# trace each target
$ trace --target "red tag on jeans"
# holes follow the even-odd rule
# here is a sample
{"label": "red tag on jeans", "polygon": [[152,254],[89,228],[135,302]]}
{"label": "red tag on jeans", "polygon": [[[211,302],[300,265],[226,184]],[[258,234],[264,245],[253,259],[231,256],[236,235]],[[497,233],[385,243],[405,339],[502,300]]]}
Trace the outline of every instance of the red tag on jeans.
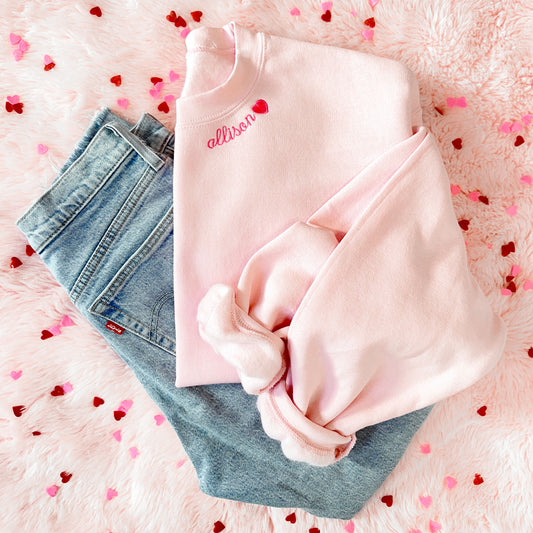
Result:
{"label": "red tag on jeans", "polygon": [[108,321],[105,326],[108,329],[114,332],[119,335],[123,334],[124,328],[111,321]]}

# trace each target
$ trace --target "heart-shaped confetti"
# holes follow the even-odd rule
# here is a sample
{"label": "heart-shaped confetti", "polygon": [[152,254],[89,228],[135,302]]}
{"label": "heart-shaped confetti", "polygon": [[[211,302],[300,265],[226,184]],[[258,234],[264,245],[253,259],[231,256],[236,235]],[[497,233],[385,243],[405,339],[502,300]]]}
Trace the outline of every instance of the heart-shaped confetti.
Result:
{"label": "heart-shaped confetti", "polygon": [[508,282],[509,282],[513,280],[514,278],[514,276],[510,275],[509,275],[505,278],[507,283]]}
{"label": "heart-shaped confetti", "polygon": [[164,101],[170,104],[171,103],[175,100],[175,96],[173,95],[167,95],[164,97]]}
{"label": "heart-shaped confetti", "polygon": [[465,219],[461,219],[463,220],[458,221],[458,223],[462,230],[466,231],[468,230],[470,221]]}
{"label": "heart-shaped confetti", "polygon": [[522,270],[520,266],[518,265],[512,265],[511,270],[511,275],[514,276],[518,275],[521,271]]}
{"label": "heart-shaped confetti", "polygon": [[117,430],[112,434],[114,438],[117,442],[121,442],[122,439],[121,430]]}
{"label": "heart-shaped confetti", "polygon": [[62,327],[68,327],[73,326],[75,325],[71,318],[67,315],[64,315],[61,320],[60,325]]}
{"label": "heart-shaped confetti", "polygon": [[170,108],[167,102],[165,101],[164,101],[159,104],[157,109],[162,112],[167,113],[169,113],[170,109]]}
{"label": "heart-shaped confetti", "polygon": [[62,387],[65,393],[67,393],[72,392],[73,388],[72,384],[70,382],[66,382],[66,383],[62,385]]}
{"label": "heart-shaped confetti", "polygon": [[437,113],[439,113],[442,117],[444,114],[444,113],[441,108],[435,106],[434,108]]}
{"label": "heart-shaped confetti", "polygon": [[381,501],[387,505],[389,507],[391,507],[393,504],[393,496],[391,495],[386,495],[381,498]]}
{"label": "heart-shaped confetti", "polygon": [[510,128],[512,132],[519,131],[522,129],[522,125],[521,122],[517,121],[516,121],[512,123],[511,128]]}
{"label": "heart-shaped confetti", "polygon": [[118,410],[116,411],[114,411],[113,414],[116,421],[118,421],[122,419],[122,418],[126,416],[126,414],[124,411]]}
{"label": "heart-shaped confetti", "polygon": [[101,17],[102,15],[102,11],[100,7],[96,6],[92,8],[91,8],[89,12],[90,14],[95,16],[97,17]]}
{"label": "heart-shaped confetti", "polygon": [[[163,79],[160,77],[158,77],[154,76],[150,78],[151,83],[152,83],[158,91],[160,89],[164,86],[162,85]],[[161,85],[158,85],[159,84]]]}
{"label": "heart-shaped confetti", "polygon": [[515,146],[517,147],[523,144],[524,144],[525,140],[524,139],[521,135],[518,135],[515,140],[514,145]]}
{"label": "heart-shaped confetti", "polygon": [[473,191],[468,194],[468,197],[471,201],[476,202],[479,200],[480,192],[478,191]]}
{"label": "heart-shaped confetti", "polygon": [[528,356],[531,358],[533,358],[533,347],[530,347],[528,350]]}
{"label": "heart-shaped confetti", "polygon": [[190,29],[188,28],[186,28],[180,32],[180,38],[181,36],[184,40],[190,32]]}
{"label": "heart-shaped confetti", "polygon": [[328,10],[321,15],[321,19],[325,22],[330,22],[331,20],[331,12],[332,11]]}
{"label": "heart-shaped confetti", "polygon": [[12,257],[10,263],[10,268],[15,269],[13,268],[17,268],[23,264],[21,260],[17,257]]}
{"label": "heart-shaped confetti", "polygon": [[17,49],[16,49],[12,51],[12,54],[14,58],[17,62],[21,60],[23,56],[23,52],[21,50]]}
{"label": "heart-shaped confetti", "polygon": [[176,27],[185,27],[187,24],[186,20],[181,16],[178,16],[174,23]]}
{"label": "heart-shaped confetti", "polygon": [[62,483],[68,483],[72,477],[73,474],[65,471],[64,471],[60,473],[60,475]]}
{"label": "heart-shaped confetti", "polygon": [[478,198],[480,202],[486,205],[489,205],[489,201],[487,197],[483,195],[482,195]]}
{"label": "heart-shaped confetti", "polygon": [[435,533],[437,531],[441,530],[442,527],[440,523],[436,522],[437,521],[430,520],[429,525],[431,533]]}
{"label": "heart-shaped confetti", "polygon": [[105,403],[103,399],[99,397],[95,396],[93,399],[93,406],[96,407],[97,407]]}
{"label": "heart-shaped confetti", "polygon": [[502,288],[501,290],[501,294],[505,296],[509,296],[512,295],[512,291],[510,289],[506,288]]}
{"label": "heart-shaped confetti", "polygon": [[420,450],[422,454],[429,454],[431,450],[430,448],[430,444],[426,443],[420,445]]}
{"label": "heart-shaped confetti", "polygon": [[45,55],[44,58],[44,70],[47,71],[48,71],[54,68],[55,66],[55,64],[52,59],[49,55]]}
{"label": "heart-shaped confetti", "polygon": [[6,111],[11,112],[15,111],[18,115],[23,113],[23,108],[24,104],[21,102],[19,102],[15,104],[13,104],[8,101],[5,104]]}
{"label": "heart-shaped confetti", "polygon": [[55,497],[57,493],[58,489],[58,486],[54,485],[53,485],[46,488],[46,491],[50,497]]}
{"label": "heart-shaped confetti", "polygon": [[157,415],[155,415],[154,418],[157,426],[161,425],[165,421],[165,417],[163,415],[159,414]]}
{"label": "heart-shaped confetti", "polygon": [[485,405],[481,407],[477,410],[477,412],[479,415],[484,417],[486,414],[487,410],[487,406]]}
{"label": "heart-shaped confetti", "polygon": [[21,40],[21,36],[17,35],[13,33],[10,33],[9,38],[10,43],[13,45],[17,45]]}
{"label": "heart-shaped confetti", "polygon": [[473,483],[475,485],[479,485],[483,483],[484,481],[483,477],[480,474],[476,473],[474,478]]}
{"label": "heart-shaped confetti", "polygon": [[515,245],[513,241],[510,241],[510,242],[506,244],[501,246],[501,255],[504,257],[508,256],[511,253],[515,252]]}
{"label": "heart-shaped confetti", "polygon": [[139,452],[137,448],[135,447],[131,447],[130,446],[129,451],[131,458],[135,459],[139,454]]}
{"label": "heart-shaped confetti", "polygon": [[354,533],[355,527],[354,523],[355,522],[351,521],[349,523],[344,526],[344,530],[348,533]]}
{"label": "heart-shaped confetti", "polygon": [[454,196],[460,193],[461,192],[461,188],[457,185],[451,185],[450,188],[451,194]]}
{"label": "heart-shaped confetti", "polygon": [[28,244],[26,247],[25,251],[26,255],[30,257],[31,256],[35,253],[35,250]]}
{"label": "heart-shaped confetti", "polygon": [[446,488],[449,490],[453,489],[457,484],[457,483],[456,479],[450,476],[446,476],[445,481]]}
{"label": "heart-shaped confetti", "polygon": [[23,39],[22,38],[18,44],[18,49],[22,52],[26,52],[29,48],[29,43]]}
{"label": "heart-shaped confetti", "polygon": [[203,14],[202,11],[192,11],[194,12],[190,12],[190,14],[192,18],[195,22],[200,22],[201,18]]}
{"label": "heart-shaped confetti", "polygon": [[515,216],[517,212],[518,207],[515,205],[511,206],[506,209],[507,214],[512,215],[510,216]]}
{"label": "heart-shaped confetti", "polygon": [[110,82],[116,86],[118,87],[122,84],[122,80],[121,75],[115,75],[110,78]]}
{"label": "heart-shaped confetti", "polygon": [[290,15],[295,16],[300,16],[301,14],[300,10],[296,7],[293,7],[290,11]]}
{"label": "heart-shaped confetti", "polygon": [[418,529],[412,529],[407,533],[423,533]]}
{"label": "heart-shaped confetti", "polygon": [[22,371],[20,370],[18,371],[12,371],[11,370],[10,375],[13,380],[17,380],[21,377],[22,373]]}
{"label": "heart-shaped confetti", "polygon": [[269,108],[267,102],[263,99],[258,99],[254,105],[252,106],[252,110],[256,113],[261,114],[265,114],[269,112]]}
{"label": "heart-shaped confetti", "polygon": [[64,394],[64,390],[61,386],[57,385],[56,385],[50,394],[53,396],[63,396],[65,393]]}
{"label": "heart-shaped confetti", "polygon": [[459,98],[455,98],[451,97],[446,99],[446,100],[448,107],[453,108],[454,106],[463,108],[467,107],[467,105],[465,97],[464,96]]}
{"label": "heart-shaped confetti", "polygon": [[166,19],[170,22],[175,22],[177,18],[176,12],[173,9],[166,17]]}
{"label": "heart-shaped confetti", "polygon": [[369,0],[369,5],[373,8],[378,4],[379,0]]}
{"label": "heart-shaped confetti", "polygon": [[366,19],[363,23],[371,28],[374,28],[375,26],[375,21],[374,17],[373,17]]}
{"label": "heart-shaped confetti", "polygon": [[365,40],[370,40],[373,38],[374,34],[374,30],[370,29],[366,29],[362,31],[362,35]]}
{"label": "heart-shaped confetti", "polygon": [[160,91],[154,88],[149,90],[149,94],[153,97],[151,98],[157,99],[159,97]]}
{"label": "heart-shaped confetti", "polygon": [[53,337],[53,335],[50,331],[46,330],[42,330],[41,335],[41,340],[45,340]]}
{"label": "heart-shaped confetti", "polygon": [[511,291],[513,293],[515,293],[517,289],[516,290],[516,286],[514,282],[510,282],[507,286],[507,289]]}
{"label": "heart-shaped confetti", "polygon": [[172,83],[177,80],[178,80],[180,76],[172,70],[169,73],[169,79],[170,83]]}
{"label": "heart-shaped confetti", "polygon": [[48,331],[53,334],[51,335],[57,336],[61,334],[61,331],[59,325],[55,325],[49,328],[48,327]]}
{"label": "heart-shaped confetti", "polygon": [[321,8],[323,12],[325,12],[332,9],[333,3],[330,1],[326,2],[324,2],[321,4]]}
{"label": "heart-shaped confetti", "polygon": [[522,115],[521,119],[524,126],[528,126],[531,122],[533,118],[533,115],[531,114],[527,114],[523,116]]}
{"label": "heart-shaped confetti", "polygon": [[216,521],[214,524],[213,531],[213,533],[219,533],[225,529],[225,525],[220,521]]}
{"label": "heart-shaped confetti", "polygon": [[462,140],[461,138],[457,138],[453,140],[452,141],[452,145],[453,145],[455,149],[460,150],[458,149],[462,149]]}
{"label": "heart-shaped confetti", "polygon": [[177,461],[177,468],[180,468],[185,464],[186,460],[184,459]]}
{"label": "heart-shaped confetti", "polygon": [[48,146],[44,145],[40,143],[39,143],[37,147],[38,154],[42,155],[46,153],[48,150]]}
{"label": "heart-shaped confetti", "polygon": [[109,501],[116,497],[119,494],[113,489],[109,488],[107,491],[106,496],[107,500]]}
{"label": "heart-shaped confetti", "polygon": [[296,516],[294,512],[285,517],[285,521],[289,522],[293,524],[296,522]]}
{"label": "heart-shaped confetti", "polygon": [[26,409],[27,408],[23,405],[18,405],[16,406],[12,406],[13,414],[14,412],[15,417],[20,417]]}
{"label": "heart-shaped confetti", "polygon": [[532,181],[532,177],[529,175],[522,175],[520,179],[521,181],[528,184],[529,185],[531,185]]}
{"label": "heart-shaped confetti", "polygon": [[129,104],[129,100],[126,98],[122,98],[117,100],[117,105],[122,108],[126,110]]}
{"label": "heart-shaped confetti", "polygon": [[432,500],[431,496],[420,496],[419,499],[420,502],[423,507],[427,509],[431,505],[432,501]]}
{"label": "heart-shaped confetti", "polygon": [[313,527],[309,529],[309,533],[320,533],[320,529],[315,527]]}
{"label": "heart-shaped confetti", "polygon": [[33,431],[32,434],[33,436],[37,436],[41,435],[41,432],[39,431]]}
{"label": "heart-shaped confetti", "polygon": [[523,288],[525,291],[529,290],[533,290],[533,281],[529,280],[525,280],[523,287]]}
{"label": "heart-shaped confetti", "polygon": [[510,133],[511,131],[511,123],[507,122],[504,122],[499,128],[499,130],[505,133]]}
{"label": "heart-shaped confetti", "polygon": [[133,401],[131,399],[127,399],[122,401],[118,409],[118,410],[126,412],[130,411],[129,410],[132,406],[133,405]]}

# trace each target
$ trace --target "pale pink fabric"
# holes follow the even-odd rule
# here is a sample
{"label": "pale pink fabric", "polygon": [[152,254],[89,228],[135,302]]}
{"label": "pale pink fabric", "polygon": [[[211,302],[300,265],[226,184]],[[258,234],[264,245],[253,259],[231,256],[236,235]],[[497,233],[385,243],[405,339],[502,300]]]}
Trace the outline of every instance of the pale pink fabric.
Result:
{"label": "pale pink fabric", "polygon": [[[356,430],[435,403],[471,385],[492,368],[503,351],[506,329],[469,273],[462,236],[453,212],[447,176],[432,135],[421,125],[416,83],[410,72],[398,63],[354,52],[265,36],[231,24],[222,29],[206,28],[192,32],[187,39],[189,81],[178,104],[175,206],[177,214],[175,237],[177,365],[177,386],[240,380],[247,392],[259,395],[258,404],[265,432],[281,442],[284,453],[290,458],[325,466],[345,456],[354,444]],[[227,55],[229,41],[235,43],[235,56]],[[266,114],[264,104],[252,110],[259,98],[269,104]],[[201,76],[204,65],[210,65],[207,80]]]}

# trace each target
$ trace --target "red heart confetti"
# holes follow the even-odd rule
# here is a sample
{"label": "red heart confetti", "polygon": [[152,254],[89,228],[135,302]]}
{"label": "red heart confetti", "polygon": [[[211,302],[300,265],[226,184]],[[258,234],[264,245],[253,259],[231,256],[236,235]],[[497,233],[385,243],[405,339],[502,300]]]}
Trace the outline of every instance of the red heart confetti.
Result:
{"label": "red heart confetti", "polygon": [[517,147],[521,145],[525,142],[524,138],[520,135],[518,136],[517,136],[513,145]]}
{"label": "red heart confetti", "polygon": [[105,403],[103,399],[99,397],[95,396],[93,399],[93,403],[94,407],[97,407]]}
{"label": "red heart confetti", "polygon": [[381,498],[381,501],[387,505],[389,507],[391,507],[393,503],[393,496],[391,495],[386,495]]}
{"label": "red heart confetti", "polygon": [[150,80],[152,84],[162,83],[163,81],[163,79],[159,77],[151,77]]}
{"label": "red heart confetti", "polygon": [[41,432],[39,431],[34,431],[33,430],[32,435],[35,436],[41,435]]}
{"label": "red heart confetti", "polygon": [[177,17],[177,16],[174,10],[172,10],[166,17],[166,19],[170,22],[175,22]]}
{"label": "red heart confetti", "polygon": [[158,106],[158,110],[162,112],[167,113],[171,110],[170,109],[167,102],[163,101]]}
{"label": "red heart confetti", "polygon": [[225,529],[225,525],[221,522],[220,521],[216,521],[214,524],[213,531],[214,533],[218,533],[224,530]]}
{"label": "red heart confetti", "polygon": [[53,396],[61,396],[65,394],[63,387],[56,385],[54,389],[50,394]]}
{"label": "red heart confetti", "polygon": [[434,107],[434,108],[440,115],[444,115],[443,111],[438,107]]}
{"label": "red heart confetti", "polygon": [[511,275],[507,275],[509,276],[506,276],[506,281],[507,283],[511,282],[514,278],[515,277]]}
{"label": "red heart confetti", "polygon": [[175,22],[174,23],[176,27],[186,27],[187,23],[185,19],[181,16],[178,16]]}
{"label": "red heart confetti", "polygon": [[483,483],[484,481],[483,477],[480,475],[476,473],[474,478],[473,483],[475,485],[479,485]]}
{"label": "red heart confetti", "polygon": [[367,19],[364,22],[364,24],[372,28],[376,27],[375,26],[375,19],[372,17]]}
{"label": "red heart confetti", "polygon": [[50,331],[46,330],[42,330],[41,335],[41,340],[45,340],[54,336]]}
{"label": "red heart confetti", "polygon": [[485,196],[479,196],[478,200],[482,203],[486,204],[484,205],[489,205],[489,199]]}
{"label": "red heart confetti", "polygon": [[49,64],[44,65],[44,71],[49,71],[53,69],[56,65],[54,62],[47,63]]}
{"label": "red heart confetti", "polygon": [[101,17],[102,15],[102,11],[100,7],[96,6],[89,11],[91,15],[98,16],[96,17]]}
{"label": "red heart confetti", "polygon": [[528,350],[528,356],[531,358],[533,358],[533,347],[530,347]]}
{"label": "red heart confetti", "polygon": [[269,110],[268,105],[266,101],[262,99],[258,99],[252,108],[252,109],[255,113],[262,114],[268,113]]}
{"label": "red heart confetti", "polygon": [[331,12],[328,8],[328,10],[324,12],[321,16],[321,19],[325,22],[330,22],[331,20]]}
{"label": "red heart confetti", "polygon": [[7,101],[5,104],[5,107],[8,112],[10,112],[14,111],[18,114],[22,114],[23,112],[23,108],[24,104],[22,102],[18,102],[14,104],[10,103],[12,102]]}
{"label": "red heart confetti", "polygon": [[16,417],[20,417],[22,414],[26,409],[27,408],[23,405],[19,405],[15,406],[12,406],[12,408],[13,412]]}
{"label": "red heart confetti", "polygon": [[319,528],[313,527],[309,529],[309,533],[320,533],[320,532]]}
{"label": "red heart confetti", "polygon": [[124,417],[126,416],[126,412],[122,411],[123,410],[119,410],[113,412],[115,420],[118,421]]}
{"label": "red heart confetti", "polygon": [[200,20],[203,14],[202,11],[194,11],[190,13],[191,16],[195,22],[200,22]]}
{"label": "red heart confetti", "polygon": [[487,406],[485,405],[481,407],[477,410],[477,413],[481,416],[485,416],[487,411]]}
{"label": "red heart confetti", "polygon": [[516,293],[517,288],[516,287],[515,283],[511,281],[507,286],[506,288],[512,292],[512,293]]}
{"label": "red heart confetti", "polygon": [[121,85],[122,81],[121,75],[115,75],[110,78],[110,82],[114,84],[114,85],[118,87]]}
{"label": "red heart confetti", "polygon": [[459,226],[465,231],[467,231],[469,226],[470,221],[465,219],[458,221]]}
{"label": "red heart confetti", "polygon": [[69,473],[64,471],[60,473],[60,478],[61,476],[62,483],[67,483],[72,477],[72,473]]}
{"label": "red heart confetti", "polygon": [[510,242],[506,244],[501,246],[501,255],[504,257],[508,256],[511,253],[515,252],[515,245],[513,241],[510,241]]}
{"label": "red heart confetti", "polygon": [[289,522],[293,524],[296,522],[296,516],[294,512],[285,517],[285,521]]}
{"label": "red heart confetti", "polygon": [[461,138],[457,138],[452,141],[452,145],[453,145],[455,149],[462,149],[462,140]]}
{"label": "red heart confetti", "polygon": [[32,256],[35,252],[33,248],[28,244],[26,247],[25,252],[27,256]]}
{"label": "red heart confetti", "polygon": [[16,257],[12,257],[11,260],[10,264],[10,268],[16,268],[22,265],[23,264],[21,260],[20,259]]}

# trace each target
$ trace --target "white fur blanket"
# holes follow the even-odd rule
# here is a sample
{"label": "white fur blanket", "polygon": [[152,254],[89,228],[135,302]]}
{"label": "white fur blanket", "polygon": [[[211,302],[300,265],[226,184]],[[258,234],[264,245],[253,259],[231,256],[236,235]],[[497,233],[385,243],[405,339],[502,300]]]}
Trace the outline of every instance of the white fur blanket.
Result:
{"label": "white fur blanket", "polygon": [[[268,1],[97,0],[93,2],[60,0],[27,1],[13,0],[0,5],[0,429],[0,532],[207,532],[225,530],[229,532],[383,532],[406,533],[529,532],[533,526],[533,392],[533,151],[533,11],[529,0],[471,0],[467,2],[398,0]],[[99,107],[108,106],[134,122],[145,110],[173,127],[172,96],[178,97],[185,76],[183,30],[166,19],[172,9],[184,18],[188,28],[204,25],[219,26],[234,20],[254,30],[359,50],[404,61],[418,76],[425,121],[438,140],[448,171],[457,219],[463,229],[472,272],[509,329],[505,355],[493,372],[468,390],[437,405],[412,442],[400,464],[364,509],[349,521],[320,519],[296,510],[294,523],[286,519],[295,509],[275,509],[215,499],[200,493],[194,471],[172,429],[123,363],[83,319],[36,255],[25,255],[26,240],[13,223],[46,188]],[[119,434],[112,413],[125,399],[133,402]],[[41,331],[59,324],[67,314],[75,325],[62,327],[60,335],[41,341]],[[152,76],[165,80],[159,99],[151,96]],[[170,102],[170,112],[158,109],[165,95]],[[106,402],[95,410],[92,402],[96,395]],[[54,386],[63,387],[65,395],[51,396]],[[193,20],[193,11],[202,11],[200,23]],[[118,86],[109,79],[120,74],[122,83]]]}

